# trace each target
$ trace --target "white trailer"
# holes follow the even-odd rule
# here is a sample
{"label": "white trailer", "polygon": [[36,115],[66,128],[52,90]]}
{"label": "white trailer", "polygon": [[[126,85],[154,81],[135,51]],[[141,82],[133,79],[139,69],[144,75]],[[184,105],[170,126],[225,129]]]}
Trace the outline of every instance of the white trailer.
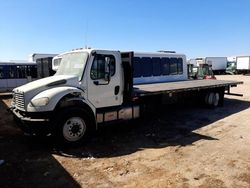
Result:
{"label": "white trailer", "polygon": [[205,63],[212,67],[212,69],[215,74],[224,74],[226,70],[227,66],[227,57],[206,57],[205,59]]}
{"label": "white trailer", "polygon": [[188,80],[186,58],[184,54],[166,53],[151,53],[123,52],[111,50],[87,49],[77,49],[79,50],[70,51],[60,55],[60,65],[55,75],[50,77],[44,78],[14,89],[13,92],[13,101],[10,109],[14,116],[20,127],[25,132],[38,135],[43,134],[51,134],[65,143],[75,144],[88,139],[92,132],[102,125],[109,123],[115,123],[126,120],[135,119],[143,115],[146,109],[160,106],[161,104],[181,100],[197,100],[210,107],[223,106],[224,94],[225,90],[229,91],[229,87],[236,86],[243,82],[215,80]]}
{"label": "white trailer", "polygon": [[236,69],[238,73],[250,73],[250,56],[237,56],[236,59]]}

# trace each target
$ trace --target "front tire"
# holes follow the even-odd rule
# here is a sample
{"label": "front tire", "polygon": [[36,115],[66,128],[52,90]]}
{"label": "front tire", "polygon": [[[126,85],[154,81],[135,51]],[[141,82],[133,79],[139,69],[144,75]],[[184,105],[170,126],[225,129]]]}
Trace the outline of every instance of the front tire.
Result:
{"label": "front tire", "polygon": [[87,126],[83,118],[82,117],[74,116],[75,117],[71,117],[67,119],[66,120],[64,124],[63,123],[62,132],[63,136],[67,141],[71,142],[75,142],[79,140],[83,137],[86,132]]}
{"label": "front tire", "polygon": [[70,109],[65,109],[60,111],[59,114],[59,119],[57,120],[55,132],[57,139],[60,143],[71,145],[76,145],[80,143],[82,143],[86,141],[90,138],[90,136],[94,129],[93,123],[91,122],[89,117],[88,115],[83,109],[79,108],[68,108]]}

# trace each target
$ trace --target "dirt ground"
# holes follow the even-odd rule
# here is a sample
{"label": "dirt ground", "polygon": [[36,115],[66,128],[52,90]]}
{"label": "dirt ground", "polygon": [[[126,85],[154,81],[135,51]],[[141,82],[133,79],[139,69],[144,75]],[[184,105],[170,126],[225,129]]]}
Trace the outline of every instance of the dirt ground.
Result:
{"label": "dirt ground", "polygon": [[250,187],[250,85],[250,76],[239,75],[235,76],[217,76],[218,79],[235,80],[241,80],[245,83],[231,90],[235,93],[243,93],[244,97],[230,96],[226,95],[224,106],[214,109],[207,109],[198,105],[186,104],[171,105],[158,112],[152,112],[150,117],[145,118],[141,121],[104,127],[99,130],[92,141],[77,148],[58,148],[53,145],[51,138],[33,138],[22,134],[13,121],[11,115],[5,110],[12,100],[8,97],[1,97],[0,104],[0,187],[120,187],[197,187],[201,188],[228,187]]}

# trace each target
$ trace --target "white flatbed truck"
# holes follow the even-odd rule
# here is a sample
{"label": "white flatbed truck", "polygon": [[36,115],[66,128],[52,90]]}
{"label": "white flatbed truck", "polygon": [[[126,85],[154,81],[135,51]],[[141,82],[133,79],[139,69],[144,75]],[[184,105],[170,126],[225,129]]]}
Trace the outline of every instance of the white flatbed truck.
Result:
{"label": "white flatbed truck", "polygon": [[160,104],[164,102],[169,101],[192,97],[201,101],[208,106],[213,107],[223,105],[224,95],[226,90],[230,93],[230,87],[236,86],[244,82],[234,81],[208,80],[188,80],[186,57],[182,54],[158,52],[153,53],[122,52],[118,51],[91,49],[77,49],[60,55],[60,65],[55,75],[51,77],[41,79],[24,85],[13,90],[13,101],[10,110],[14,115],[15,119],[24,132],[38,135],[50,133],[63,142],[73,144],[81,142],[89,138],[91,132],[97,129],[100,125],[113,122],[135,119],[143,115],[143,109],[153,100]]}

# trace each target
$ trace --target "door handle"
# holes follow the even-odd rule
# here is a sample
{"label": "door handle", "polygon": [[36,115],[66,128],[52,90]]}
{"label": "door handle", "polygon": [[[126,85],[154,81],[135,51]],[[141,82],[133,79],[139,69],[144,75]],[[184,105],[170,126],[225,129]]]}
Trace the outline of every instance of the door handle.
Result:
{"label": "door handle", "polygon": [[120,88],[120,86],[115,86],[114,93],[116,96],[119,92]]}
{"label": "door handle", "polygon": [[99,85],[108,85],[110,83],[108,82],[101,82],[97,80],[98,81],[93,81],[94,84],[98,86]]}

